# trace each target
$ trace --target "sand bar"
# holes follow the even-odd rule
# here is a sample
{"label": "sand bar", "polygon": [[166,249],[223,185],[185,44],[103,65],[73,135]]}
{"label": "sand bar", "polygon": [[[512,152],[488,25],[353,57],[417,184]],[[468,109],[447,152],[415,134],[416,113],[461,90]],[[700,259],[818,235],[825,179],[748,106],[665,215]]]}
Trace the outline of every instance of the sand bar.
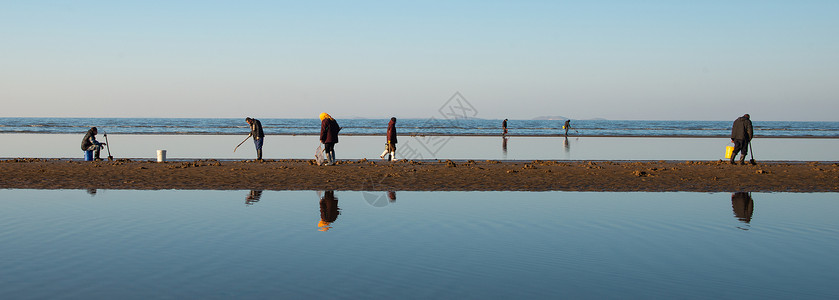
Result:
{"label": "sand bar", "polygon": [[312,160],[225,161],[209,160],[166,162],[162,163],[123,159],[112,161],[85,162],[77,160],[47,159],[12,159],[0,161],[0,188],[13,189],[153,189],[232,190],[341,190],[390,191],[628,191],[753,192],[839,192],[839,164],[823,162],[760,162],[756,165],[733,165],[720,161],[475,161],[470,160],[450,161],[407,161],[388,162],[367,160],[345,160],[334,166],[316,166]]}

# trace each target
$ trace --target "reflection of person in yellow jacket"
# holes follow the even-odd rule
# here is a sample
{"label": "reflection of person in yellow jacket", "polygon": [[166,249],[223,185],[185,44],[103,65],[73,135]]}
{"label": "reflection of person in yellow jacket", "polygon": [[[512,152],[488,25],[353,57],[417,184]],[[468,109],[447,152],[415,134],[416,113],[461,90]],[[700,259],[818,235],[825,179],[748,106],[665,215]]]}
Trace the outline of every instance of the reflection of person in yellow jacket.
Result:
{"label": "reflection of person in yellow jacket", "polygon": [[320,205],[320,209],[321,219],[318,225],[320,231],[328,231],[331,227],[331,223],[335,221],[340,213],[338,206],[338,199],[334,195],[334,191],[325,191],[325,192],[319,203]]}

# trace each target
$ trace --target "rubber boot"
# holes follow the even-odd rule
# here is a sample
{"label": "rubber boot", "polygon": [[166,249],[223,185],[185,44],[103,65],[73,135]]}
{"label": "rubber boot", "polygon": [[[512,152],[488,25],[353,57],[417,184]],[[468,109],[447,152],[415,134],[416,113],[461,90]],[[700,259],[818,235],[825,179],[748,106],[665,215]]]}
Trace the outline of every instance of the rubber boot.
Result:
{"label": "rubber boot", "polygon": [[741,154],[740,160],[739,161],[740,165],[745,165],[746,163],[744,162],[745,158],[745,154]]}
{"label": "rubber boot", "polygon": [[262,149],[258,149],[257,152],[257,159],[258,161],[262,161]]}
{"label": "rubber boot", "polygon": [[396,161],[395,152],[396,151],[391,151],[390,154],[390,160],[392,161]]}
{"label": "rubber boot", "polygon": [[386,149],[380,156],[381,159],[386,159],[384,158],[388,153],[388,152]]}
{"label": "rubber boot", "polygon": [[100,158],[100,153],[101,147],[99,147],[97,146],[94,151],[94,159],[95,161],[99,161],[103,159]]}
{"label": "rubber boot", "polygon": [[736,154],[734,153],[732,153],[730,159],[730,164],[734,165],[736,164],[735,162]]}

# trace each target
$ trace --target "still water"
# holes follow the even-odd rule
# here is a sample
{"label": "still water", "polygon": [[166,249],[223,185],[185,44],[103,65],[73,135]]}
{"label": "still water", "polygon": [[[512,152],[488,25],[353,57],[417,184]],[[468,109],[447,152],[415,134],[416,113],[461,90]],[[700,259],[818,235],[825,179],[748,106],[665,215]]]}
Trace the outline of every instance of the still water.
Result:
{"label": "still water", "polygon": [[622,298],[839,299],[839,217],[839,195],[832,193],[803,194],[512,192],[390,192],[240,191],[0,190],[0,299],[295,298]]}

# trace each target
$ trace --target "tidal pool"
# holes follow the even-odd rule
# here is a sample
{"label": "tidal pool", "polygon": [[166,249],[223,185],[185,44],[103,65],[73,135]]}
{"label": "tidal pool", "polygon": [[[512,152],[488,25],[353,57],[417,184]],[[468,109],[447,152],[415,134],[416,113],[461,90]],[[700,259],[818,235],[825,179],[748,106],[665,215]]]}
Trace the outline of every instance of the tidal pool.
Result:
{"label": "tidal pool", "polygon": [[606,298],[684,298],[839,299],[839,217],[839,194],[742,193],[473,192],[230,191],[32,190],[0,190],[0,298],[4,299],[293,298]]}

